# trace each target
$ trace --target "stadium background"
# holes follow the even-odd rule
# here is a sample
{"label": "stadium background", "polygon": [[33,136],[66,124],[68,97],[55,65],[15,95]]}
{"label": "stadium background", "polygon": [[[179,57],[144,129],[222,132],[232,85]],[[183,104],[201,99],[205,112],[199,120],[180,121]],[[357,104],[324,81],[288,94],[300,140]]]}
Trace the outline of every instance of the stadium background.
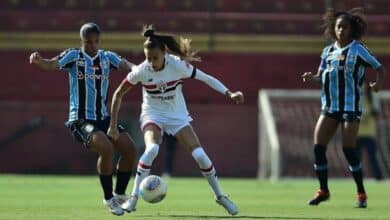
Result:
{"label": "stadium background", "polygon": [[[200,82],[187,80],[184,87],[189,109],[194,119],[194,126],[202,142],[211,156],[221,176],[255,177],[257,172],[257,141],[258,136],[257,111],[257,90],[264,88],[282,88],[286,89],[319,88],[318,86],[308,86],[301,83],[300,74],[306,71],[316,71],[319,61],[319,56],[325,42],[321,35],[321,17],[326,7],[332,6],[338,10],[361,6],[366,10],[369,27],[365,41],[369,47],[386,66],[390,67],[390,2],[386,0],[356,0],[342,1],[320,0],[283,0],[267,1],[245,0],[238,1],[230,0],[201,1],[191,0],[178,1],[170,0],[109,0],[87,1],[65,0],[5,0],[0,2],[0,64],[1,68],[0,113],[0,173],[28,173],[95,174],[96,156],[88,152],[73,140],[68,131],[63,125],[67,118],[68,102],[68,83],[67,74],[59,71],[45,72],[28,63],[28,55],[38,49],[45,58],[59,54],[65,48],[79,46],[79,28],[84,22],[93,21],[99,24],[103,31],[102,48],[114,50],[134,63],[143,61],[142,45],[143,39],[139,33],[143,24],[154,24],[159,31],[178,33],[193,39],[193,47],[199,50],[203,61],[196,66],[220,79],[230,88],[242,90],[246,96],[246,103],[238,107]],[[139,87],[128,95],[121,113],[122,122],[140,139],[137,122],[142,92]],[[199,174],[188,153],[179,148],[173,175],[190,176]],[[126,74],[117,72],[111,75],[111,92]],[[160,155],[154,164],[155,172],[160,173],[164,150],[160,150]],[[390,82],[386,79],[385,89],[390,89]],[[302,169],[291,163],[289,169]],[[301,176],[312,176],[313,172],[305,172]],[[312,164],[306,164],[309,171]],[[332,173],[340,176],[345,173]]]}

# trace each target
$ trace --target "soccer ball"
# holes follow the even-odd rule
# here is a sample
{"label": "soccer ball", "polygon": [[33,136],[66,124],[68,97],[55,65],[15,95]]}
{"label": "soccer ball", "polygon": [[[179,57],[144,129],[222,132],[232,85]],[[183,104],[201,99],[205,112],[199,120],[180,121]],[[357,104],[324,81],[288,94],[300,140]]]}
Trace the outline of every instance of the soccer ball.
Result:
{"label": "soccer ball", "polygon": [[163,200],[165,197],[167,193],[167,186],[165,182],[161,177],[155,175],[151,175],[142,180],[142,181],[140,185],[140,194],[143,199],[147,202],[152,203],[157,203]]}

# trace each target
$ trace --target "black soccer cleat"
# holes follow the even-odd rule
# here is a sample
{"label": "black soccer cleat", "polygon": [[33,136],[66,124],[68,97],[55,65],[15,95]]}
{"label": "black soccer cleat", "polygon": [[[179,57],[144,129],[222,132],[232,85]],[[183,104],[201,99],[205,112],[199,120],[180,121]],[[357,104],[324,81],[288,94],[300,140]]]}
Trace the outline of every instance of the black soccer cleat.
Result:
{"label": "black soccer cleat", "polygon": [[325,201],[329,200],[330,196],[330,194],[331,193],[327,192],[321,190],[318,190],[315,195],[314,198],[309,201],[308,204],[312,206],[315,206],[324,201]]}
{"label": "black soccer cleat", "polygon": [[358,199],[356,208],[366,208],[367,206],[367,197],[365,193],[358,193],[357,197]]}

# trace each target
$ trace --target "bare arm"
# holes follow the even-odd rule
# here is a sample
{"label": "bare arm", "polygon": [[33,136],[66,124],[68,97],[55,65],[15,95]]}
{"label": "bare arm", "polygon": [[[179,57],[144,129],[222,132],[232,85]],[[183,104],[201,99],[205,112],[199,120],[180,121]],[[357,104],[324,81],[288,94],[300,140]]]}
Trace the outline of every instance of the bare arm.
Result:
{"label": "bare arm", "polygon": [[131,88],[132,87],[130,83],[125,79],[126,80],[123,80],[119,86],[115,91],[113,95],[111,107],[111,119],[109,128],[107,132],[108,136],[109,136],[115,140],[119,139],[119,133],[117,128],[118,120],[119,108],[120,110],[121,102],[123,97]]}
{"label": "bare arm", "polygon": [[306,72],[301,76],[303,80],[303,82],[314,82],[321,83],[321,75],[323,72],[322,70],[318,70],[316,74],[314,74],[311,72]]}
{"label": "bare arm", "polygon": [[386,74],[386,70],[383,65],[377,69],[376,70],[377,74],[376,78],[376,82],[369,82],[369,86],[377,92],[378,91],[382,88],[384,81],[385,76]]}
{"label": "bare arm", "polygon": [[131,72],[131,68],[135,65],[134,64],[123,58],[122,59],[120,63],[119,64],[119,68],[117,68],[121,71],[127,72]]}
{"label": "bare arm", "polygon": [[49,59],[43,59],[39,52],[33,52],[30,56],[29,61],[30,59],[30,64],[35,64],[39,66],[41,68],[45,70],[55,70],[59,68],[58,58],[56,57]]}

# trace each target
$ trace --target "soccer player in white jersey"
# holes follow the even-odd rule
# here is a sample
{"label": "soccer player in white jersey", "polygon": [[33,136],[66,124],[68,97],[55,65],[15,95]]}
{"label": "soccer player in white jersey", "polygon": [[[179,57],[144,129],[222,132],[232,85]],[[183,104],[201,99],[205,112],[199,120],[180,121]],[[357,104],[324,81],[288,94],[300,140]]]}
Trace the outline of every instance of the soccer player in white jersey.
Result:
{"label": "soccer player in white jersey", "polygon": [[[190,53],[190,40],[181,38],[179,42],[172,35],[155,34],[153,27],[145,27],[143,36],[147,38],[144,44],[144,51],[146,59],[144,62],[134,68],[123,81],[114,93],[111,110],[112,117],[108,133],[114,140],[118,138],[117,119],[122,97],[134,86],[138,84],[142,85],[143,89],[143,95],[142,112],[140,117],[141,127],[144,137],[146,148],[138,163],[137,172],[134,182],[133,190],[129,201],[122,206],[128,212],[135,211],[136,204],[139,196],[139,185],[144,178],[149,175],[153,161],[158,153],[161,142],[163,132],[173,135],[177,138],[180,144],[188,149],[197,163],[202,173],[208,181],[215,195],[216,202],[225,208],[229,214],[234,215],[238,213],[237,207],[222,191],[217,179],[215,168],[200,143],[190,123],[192,120],[188,113],[184,97],[182,91],[182,80],[188,78],[194,78],[202,81],[218,92],[228,97],[237,103],[242,103],[244,99],[243,93],[239,91],[233,93],[223,85],[220,81],[191,65],[189,61],[199,60],[194,53]],[[166,53],[168,49],[173,54]]]}
{"label": "soccer player in white jersey", "polygon": [[[117,69],[128,72],[133,65],[113,52],[99,49],[100,41],[100,29],[95,23],[86,23],[80,28],[81,48],[75,48],[67,49],[58,56],[51,59],[45,59],[37,52],[30,54],[30,62],[45,70],[67,70],[69,78],[70,95],[69,118],[66,124],[69,129],[76,140],[84,145],[88,149],[99,154],[97,165],[97,170],[99,174],[100,183],[104,193],[104,198],[103,202],[108,208],[111,213],[115,215],[123,215],[124,213],[120,205],[127,200],[125,193],[131,174],[136,153],[135,152],[134,144],[129,135],[125,133],[123,128],[120,128],[121,132],[119,136],[116,140],[111,140],[105,135],[109,125],[110,117],[108,113],[106,104],[108,91],[109,77],[111,71]],[[116,175],[117,179],[114,193],[112,180],[113,170],[113,157],[114,151],[119,152],[121,157],[117,165]]]}
{"label": "soccer player in white jersey", "polygon": [[318,120],[314,133],[314,152],[315,160],[314,167],[320,184],[320,188],[317,192],[313,199],[309,200],[309,205],[316,205],[329,199],[330,195],[328,187],[328,170],[326,154],[326,147],[332,137],[336,131],[338,126],[341,125],[343,151],[353,177],[357,187],[357,208],[367,208],[367,198],[363,183],[363,178],[361,161],[356,149],[356,139],[359,127],[360,119],[362,114],[361,99],[361,86],[364,81],[365,67],[372,67],[377,73],[376,81],[368,84],[375,91],[380,90],[384,82],[385,70],[383,66],[369,51],[360,41],[366,29],[366,23],[362,16],[361,9],[353,9],[348,12],[337,12],[330,10],[324,15],[325,27],[325,34],[335,41],[325,48],[321,56],[321,63],[316,75],[306,71],[302,76],[304,82],[309,81],[317,81],[322,83],[321,114]]}

